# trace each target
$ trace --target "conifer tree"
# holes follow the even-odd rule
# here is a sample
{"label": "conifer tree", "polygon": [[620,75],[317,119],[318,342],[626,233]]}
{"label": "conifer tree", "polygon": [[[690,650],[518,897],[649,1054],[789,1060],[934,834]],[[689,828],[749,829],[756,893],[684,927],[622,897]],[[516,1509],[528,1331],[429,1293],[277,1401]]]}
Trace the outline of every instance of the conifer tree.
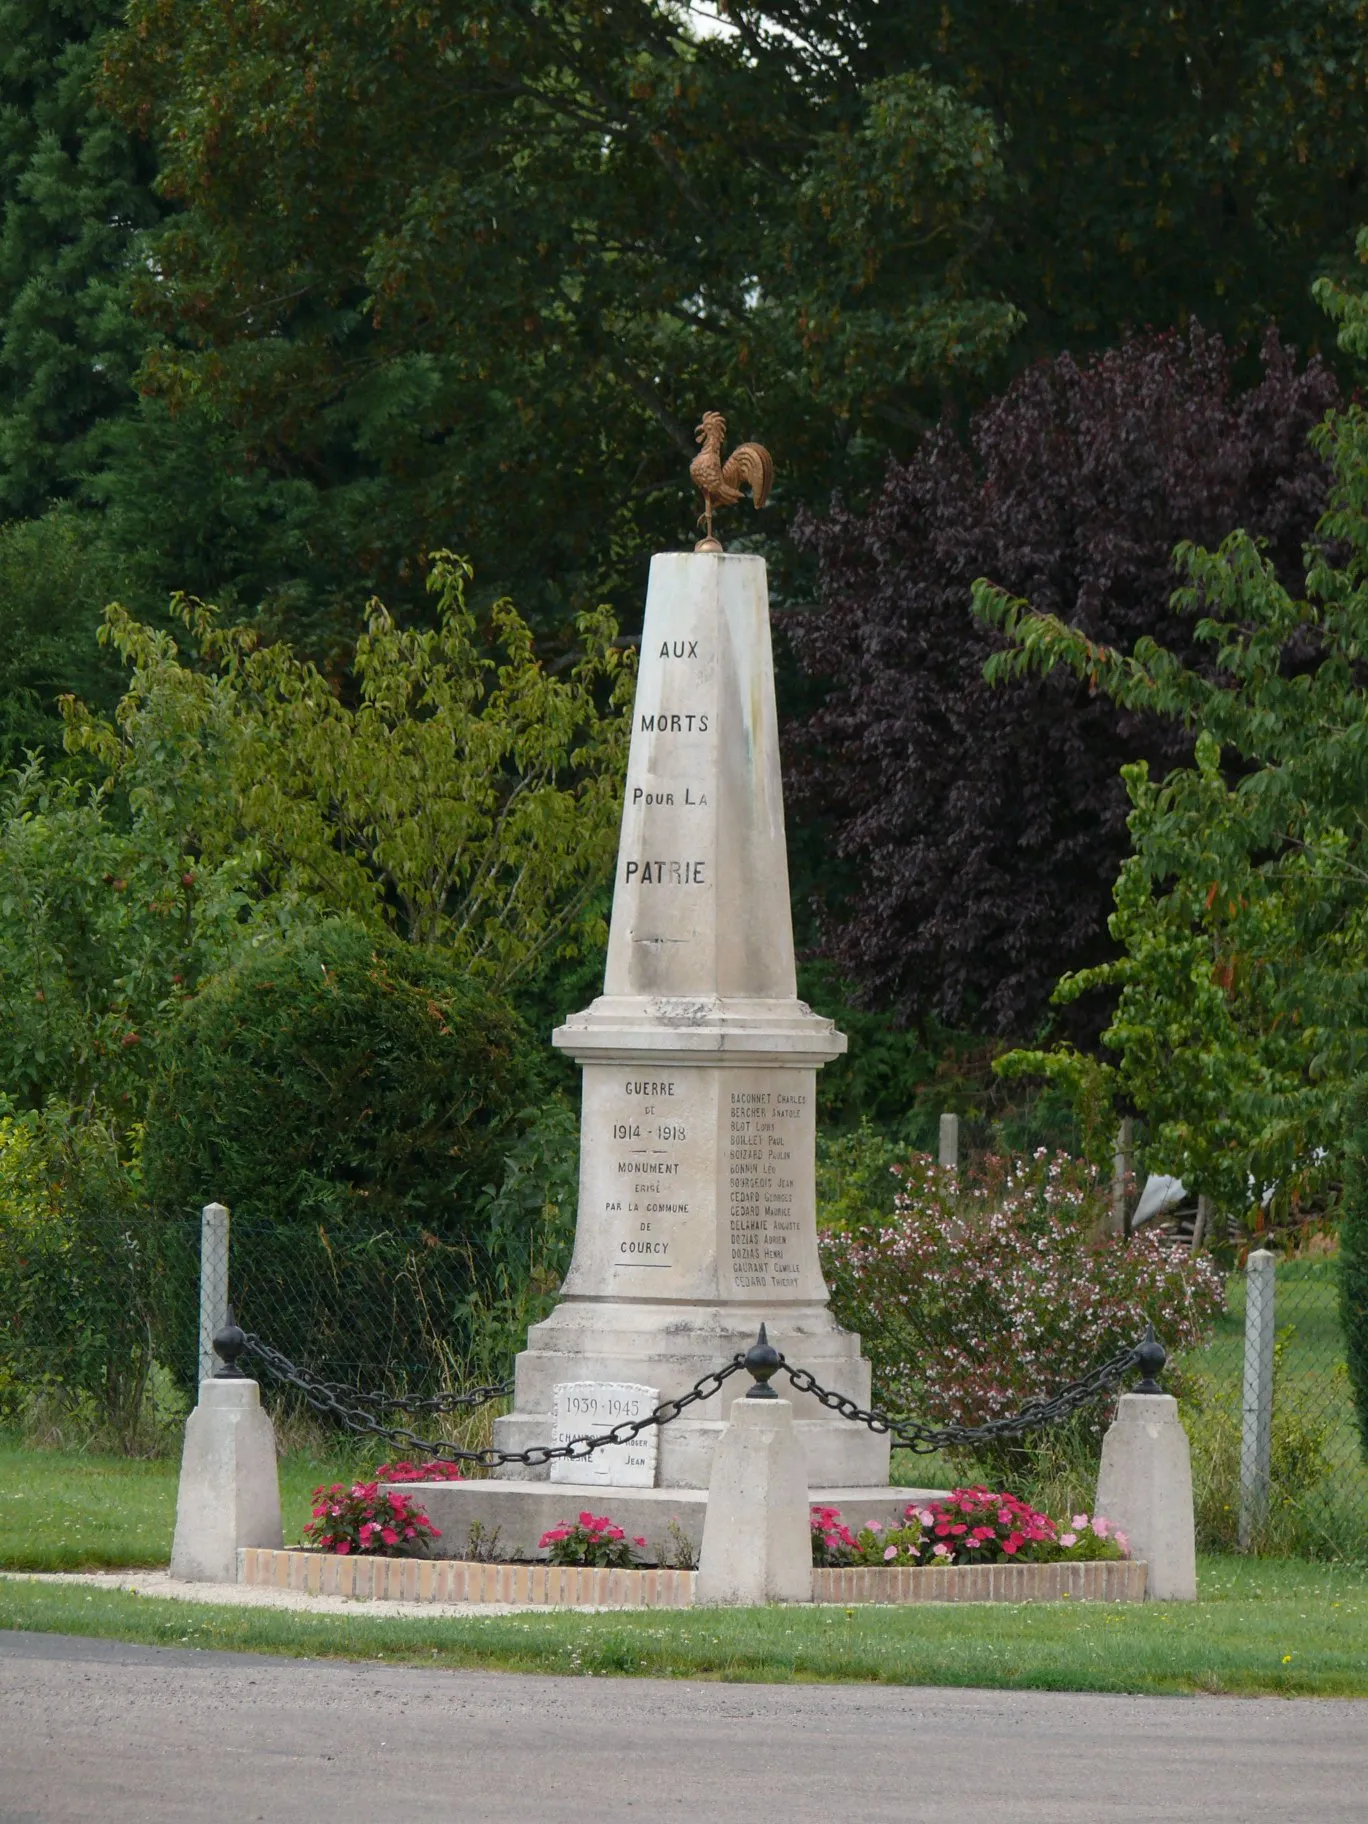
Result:
{"label": "conifer tree", "polygon": [[111,418],[129,411],[134,401],[131,381],[144,341],[124,288],[136,233],[156,221],[161,211],[150,189],[154,157],[146,144],[100,109],[93,92],[108,34],[123,16],[120,0],[0,0],[0,519],[36,516],[53,500],[78,492],[82,475],[97,461],[97,433]]}

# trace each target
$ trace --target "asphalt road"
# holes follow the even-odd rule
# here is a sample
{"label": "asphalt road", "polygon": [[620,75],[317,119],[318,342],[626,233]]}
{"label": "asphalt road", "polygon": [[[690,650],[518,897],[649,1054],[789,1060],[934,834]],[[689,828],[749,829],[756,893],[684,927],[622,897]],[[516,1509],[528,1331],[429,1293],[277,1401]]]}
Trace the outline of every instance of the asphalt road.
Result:
{"label": "asphalt road", "polygon": [[776,1686],[518,1676],[152,1648],[48,1635],[0,1632],[0,1824],[297,1824],[417,1824],[467,1818],[482,1824],[609,1824],[655,1817],[720,1824],[865,1824],[974,1819],[974,1824],[1296,1824],[1368,1819],[1368,1702],[1141,1698],[851,1686]]}

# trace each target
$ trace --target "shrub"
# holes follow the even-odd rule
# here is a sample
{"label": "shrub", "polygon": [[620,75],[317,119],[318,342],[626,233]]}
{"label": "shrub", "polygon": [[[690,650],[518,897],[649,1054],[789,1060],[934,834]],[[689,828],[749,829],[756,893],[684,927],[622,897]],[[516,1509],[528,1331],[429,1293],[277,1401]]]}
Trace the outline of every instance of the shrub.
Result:
{"label": "shrub", "polygon": [[356,1483],[348,1489],[341,1483],[313,1490],[313,1520],[303,1528],[303,1538],[317,1549],[342,1555],[355,1554],[414,1556],[423,1554],[429,1541],[441,1537],[441,1533],[407,1495],[380,1492],[378,1482]]}
{"label": "shrub", "polygon": [[557,1565],[604,1568],[629,1568],[635,1563],[635,1550],[647,1547],[643,1537],[628,1538],[623,1529],[606,1516],[595,1516],[586,1509],[580,1513],[576,1522],[561,1521],[542,1535],[538,1542],[540,1548],[547,1551],[549,1562]]}
{"label": "shrub", "polygon": [[[154,1213],[181,1218],[215,1197],[233,1211],[232,1285],[240,1317],[295,1360],[385,1377],[429,1356],[435,1331],[446,1345],[452,1286],[475,1287],[486,1267],[480,1209],[486,1186],[501,1179],[504,1148],[516,1137],[535,1070],[520,1026],[506,1006],[435,953],[334,920],[257,949],[186,1003],[167,1036],[163,1061],[150,1098],[144,1153],[147,1192]],[[177,1357],[188,1365],[194,1350],[185,1337]]]}
{"label": "shrub", "polygon": [[1104,1190],[1093,1168],[1041,1150],[1029,1159],[987,1158],[968,1179],[917,1154],[896,1169],[900,1183],[893,1220],[868,1220],[820,1235],[823,1262],[839,1320],[860,1332],[885,1405],[941,1423],[977,1424],[1016,1411],[1029,1399],[1045,1396],[1136,1341],[1150,1321],[1170,1351],[1196,1343],[1221,1306],[1223,1283],[1209,1260],[1168,1251],[1156,1237],[1106,1238]]}
{"label": "shrub", "polygon": [[[147,1451],[160,1445],[148,1400],[156,1340],[165,1328],[172,1289],[160,1269],[168,1251],[158,1245],[141,1208],[137,1157],[125,1155],[114,1132],[80,1112],[52,1103],[42,1111],[0,1120],[0,1380],[7,1417],[24,1423],[35,1401],[81,1436],[121,1450]],[[184,1315],[193,1326],[193,1304]],[[188,1255],[184,1272],[194,1273]]]}

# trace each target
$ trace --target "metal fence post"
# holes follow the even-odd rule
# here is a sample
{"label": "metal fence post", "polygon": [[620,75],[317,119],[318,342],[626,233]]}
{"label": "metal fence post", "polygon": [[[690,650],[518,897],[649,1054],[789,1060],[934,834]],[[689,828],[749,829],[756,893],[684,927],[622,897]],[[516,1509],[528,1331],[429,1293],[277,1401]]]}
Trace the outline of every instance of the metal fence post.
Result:
{"label": "metal fence post", "polygon": [[1275,1321],[1275,1257],[1271,1251],[1260,1249],[1249,1253],[1246,1272],[1246,1304],[1240,1480],[1239,1546],[1247,1551],[1262,1528],[1267,1516],[1270,1489]]}
{"label": "metal fence post", "polygon": [[212,1202],[202,1208],[201,1227],[199,1333],[199,1381],[214,1378],[216,1368],[212,1338],[227,1325],[229,1300],[229,1210],[220,1203]]}
{"label": "metal fence post", "polygon": [[959,1117],[953,1113],[942,1113],[939,1119],[938,1163],[941,1168],[957,1168],[959,1161]]}

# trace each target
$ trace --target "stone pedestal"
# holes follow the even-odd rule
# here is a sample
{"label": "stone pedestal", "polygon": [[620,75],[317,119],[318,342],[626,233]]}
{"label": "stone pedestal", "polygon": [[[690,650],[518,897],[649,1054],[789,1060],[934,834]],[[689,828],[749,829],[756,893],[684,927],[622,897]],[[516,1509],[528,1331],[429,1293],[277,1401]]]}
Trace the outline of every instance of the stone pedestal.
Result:
{"label": "stone pedestal", "polygon": [[[765,571],[760,558],[717,554],[657,555],[650,571],[603,996],[555,1032],[553,1042],[583,1066],[582,1157],[574,1257],[557,1310],[533,1330],[516,1366],[515,1412],[496,1423],[495,1444],[512,1450],[551,1441],[554,1387],[562,1382],[633,1382],[675,1396],[753,1341],[763,1320],[774,1344],[826,1384],[868,1405],[871,1381],[856,1338],[834,1324],[817,1256],[814,1191],[815,1071],[845,1049],[846,1038],[797,999]],[[809,1484],[822,1487],[887,1485],[888,1442],[795,1395],[794,1412]],[[706,1488],[721,1427],[748,1383],[743,1376],[661,1432],[657,1483],[666,1488]]]}
{"label": "stone pedestal", "polygon": [[172,1577],[189,1581],[236,1583],[239,1547],[281,1547],[283,1540],[274,1431],[261,1405],[258,1382],[244,1378],[217,1378],[201,1382],[198,1403],[186,1424],[170,1572]]}
{"label": "stone pedestal", "polygon": [[715,1452],[695,1593],[698,1605],[760,1605],[772,1602],[811,1602],[813,1585],[809,1497],[801,1448],[796,1437],[792,1405],[785,1399],[740,1398]]}
{"label": "stone pedestal", "polygon": [[1104,1439],[1095,1509],[1128,1535],[1133,1558],[1148,1563],[1146,1597],[1162,1600],[1191,1600],[1196,1598],[1195,1534],[1189,1446],[1173,1397],[1160,1394],[1126,1394],[1119,1399],[1117,1414]]}

